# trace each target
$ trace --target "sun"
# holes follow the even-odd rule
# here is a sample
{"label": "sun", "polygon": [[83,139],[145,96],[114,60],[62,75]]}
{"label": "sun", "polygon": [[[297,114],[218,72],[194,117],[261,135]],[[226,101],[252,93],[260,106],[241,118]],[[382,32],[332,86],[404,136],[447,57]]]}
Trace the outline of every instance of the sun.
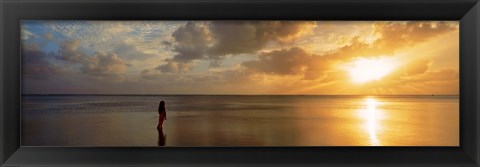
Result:
{"label": "sun", "polygon": [[388,74],[394,69],[395,65],[393,61],[389,59],[385,58],[369,58],[371,59],[364,58],[361,58],[354,60],[351,64],[348,69],[348,71],[352,80],[353,81],[357,83],[362,83],[371,81],[375,80],[379,80],[383,77]]}

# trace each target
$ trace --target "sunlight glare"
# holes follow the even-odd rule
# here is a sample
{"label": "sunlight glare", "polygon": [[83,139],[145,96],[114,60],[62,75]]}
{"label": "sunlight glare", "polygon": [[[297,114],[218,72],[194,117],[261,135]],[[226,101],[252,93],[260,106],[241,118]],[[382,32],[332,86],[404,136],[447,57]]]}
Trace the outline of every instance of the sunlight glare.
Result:
{"label": "sunlight glare", "polygon": [[353,63],[353,65],[348,69],[350,76],[354,82],[358,83],[369,82],[367,81],[377,80],[381,79],[383,77],[393,70],[394,66],[394,63],[390,60],[385,58],[369,59],[363,58],[359,58],[361,59],[356,59]]}

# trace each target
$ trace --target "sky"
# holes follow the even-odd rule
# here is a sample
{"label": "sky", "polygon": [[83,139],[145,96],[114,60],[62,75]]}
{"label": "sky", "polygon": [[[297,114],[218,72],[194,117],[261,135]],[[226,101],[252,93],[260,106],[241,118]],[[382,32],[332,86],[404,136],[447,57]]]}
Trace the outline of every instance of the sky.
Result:
{"label": "sky", "polygon": [[459,25],[456,21],[284,21],[21,21],[22,94],[275,94],[316,95],[423,95],[438,94],[459,95]]}

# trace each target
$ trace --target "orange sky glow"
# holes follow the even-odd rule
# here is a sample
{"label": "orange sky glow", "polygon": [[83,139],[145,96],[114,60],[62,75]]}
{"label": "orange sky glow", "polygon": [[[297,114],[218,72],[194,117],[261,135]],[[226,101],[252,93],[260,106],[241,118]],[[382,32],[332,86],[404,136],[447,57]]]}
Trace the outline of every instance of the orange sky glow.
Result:
{"label": "orange sky glow", "polygon": [[24,21],[21,26],[22,50],[22,81],[24,94],[53,94],[57,93],[66,94],[96,93],[107,94],[284,94],[347,95],[423,95],[438,94],[459,95],[459,24],[455,21],[299,21]]}

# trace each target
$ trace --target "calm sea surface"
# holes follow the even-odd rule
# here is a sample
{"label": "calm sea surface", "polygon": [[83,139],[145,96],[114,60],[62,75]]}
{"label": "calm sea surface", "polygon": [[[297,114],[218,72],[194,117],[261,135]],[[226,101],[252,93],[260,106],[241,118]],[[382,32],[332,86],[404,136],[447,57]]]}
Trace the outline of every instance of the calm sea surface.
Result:
{"label": "calm sea surface", "polygon": [[[22,101],[22,132],[21,143],[25,146],[459,146],[459,96],[260,96],[186,95],[154,96],[76,96],[69,95],[59,96],[24,95]],[[158,115],[157,108],[160,100],[166,101],[167,109],[167,118],[162,131],[157,131]]]}

